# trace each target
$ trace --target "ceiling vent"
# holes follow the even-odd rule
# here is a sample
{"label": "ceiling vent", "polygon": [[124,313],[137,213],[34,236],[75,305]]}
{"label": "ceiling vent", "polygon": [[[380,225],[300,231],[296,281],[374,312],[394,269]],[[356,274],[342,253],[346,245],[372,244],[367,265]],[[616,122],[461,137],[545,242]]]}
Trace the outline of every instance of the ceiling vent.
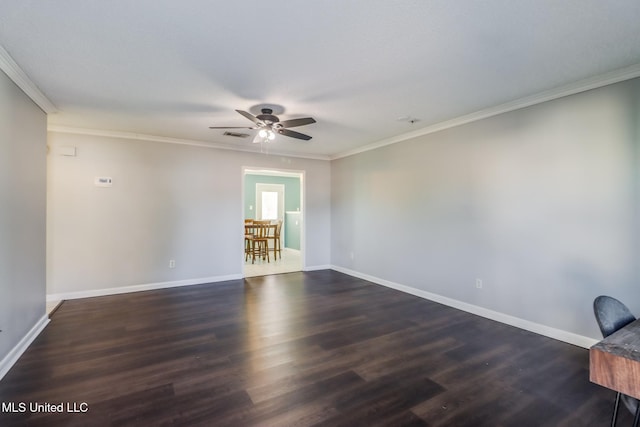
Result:
{"label": "ceiling vent", "polygon": [[223,135],[228,136],[240,138],[245,138],[250,136],[249,134],[233,132],[225,131],[223,134]]}

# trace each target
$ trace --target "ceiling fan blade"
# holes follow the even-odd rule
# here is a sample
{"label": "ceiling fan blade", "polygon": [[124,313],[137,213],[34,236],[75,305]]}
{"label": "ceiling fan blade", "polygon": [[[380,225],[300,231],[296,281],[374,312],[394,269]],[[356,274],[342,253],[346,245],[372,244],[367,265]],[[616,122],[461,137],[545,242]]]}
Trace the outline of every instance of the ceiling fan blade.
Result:
{"label": "ceiling fan blade", "polygon": [[275,130],[280,134],[286,136],[299,139],[308,141],[308,140],[312,139],[312,137],[298,132],[287,129],[279,129]]}
{"label": "ceiling fan blade", "polygon": [[306,125],[314,123],[316,123],[316,120],[310,117],[306,117],[308,118],[302,118],[287,120],[278,123],[283,128],[288,128]]}
{"label": "ceiling fan blade", "polygon": [[261,120],[249,113],[245,111],[239,110],[234,110],[237,112],[242,115],[256,124],[261,127],[265,126],[265,123],[261,121]]}

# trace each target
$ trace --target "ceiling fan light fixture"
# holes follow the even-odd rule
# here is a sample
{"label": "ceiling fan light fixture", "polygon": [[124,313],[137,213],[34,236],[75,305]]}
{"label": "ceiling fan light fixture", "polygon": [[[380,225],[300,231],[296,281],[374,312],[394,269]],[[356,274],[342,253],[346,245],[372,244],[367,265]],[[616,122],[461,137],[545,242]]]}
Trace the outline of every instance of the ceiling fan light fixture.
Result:
{"label": "ceiling fan light fixture", "polygon": [[272,140],[275,138],[275,134],[272,130],[262,129],[261,129],[258,134],[260,137],[265,139]]}
{"label": "ceiling fan light fixture", "polygon": [[258,136],[263,139],[264,139],[265,142],[270,140],[274,140],[275,138],[275,134],[272,130],[262,129],[258,132]]}

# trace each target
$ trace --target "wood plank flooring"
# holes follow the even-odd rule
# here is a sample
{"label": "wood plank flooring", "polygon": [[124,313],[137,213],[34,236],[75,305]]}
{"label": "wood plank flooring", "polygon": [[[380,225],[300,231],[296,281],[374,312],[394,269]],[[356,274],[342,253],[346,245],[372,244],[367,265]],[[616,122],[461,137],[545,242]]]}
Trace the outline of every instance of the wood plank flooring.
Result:
{"label": "wood plank flooring", "polygon": [[[332,271],[294,273],[170,289],[67,301],[55,312],[51,322],[0,383],[0,403],[21,403],[86,404],[87,412],[40,413],[0,411],[0,425],[59,426],[154,426],[158,425],[227,426],[603,426],[608,424],[615,393],[588,382],[588,351]],[[623,407],[618,425],[630,424],[631,417]]]}

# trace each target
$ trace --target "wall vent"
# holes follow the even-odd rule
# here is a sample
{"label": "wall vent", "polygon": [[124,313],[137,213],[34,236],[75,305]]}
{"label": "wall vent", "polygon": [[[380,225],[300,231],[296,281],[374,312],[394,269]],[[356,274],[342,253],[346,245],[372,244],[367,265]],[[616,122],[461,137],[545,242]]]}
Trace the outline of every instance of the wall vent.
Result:
{"label": "wall vent", "polygon": [[223,135],[228,136],[241,138],[245,138],[251,135],[249,135],[249,134],[233,132],[225,131],[223,134]]}

